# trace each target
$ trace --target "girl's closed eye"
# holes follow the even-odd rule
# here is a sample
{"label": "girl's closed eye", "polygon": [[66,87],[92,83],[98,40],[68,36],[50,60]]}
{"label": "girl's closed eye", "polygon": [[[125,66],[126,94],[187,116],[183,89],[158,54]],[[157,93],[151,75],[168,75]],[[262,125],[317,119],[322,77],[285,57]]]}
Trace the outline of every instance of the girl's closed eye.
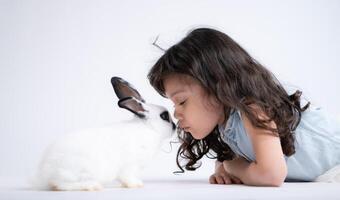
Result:
{"label": "girl's closed eye", "polygon": [[[177,105],[182,106],[186,103],[186,100],[182,101],[179,101],[179,103]],[[174,103],[174,107],[176,107],[176,104],[177,103]]]}
{"label": "girl's closed eye", "polygon": [[184,101],[180,102],[179,105],[184,105],[186,101],[185,99]]}
{"label": "girl's closed eye", "polygon": [[184,97],[179,97],[175,98],[173,102],[174,102],[174,106],[178,105],[181,106],[185,104],[188,98]]}

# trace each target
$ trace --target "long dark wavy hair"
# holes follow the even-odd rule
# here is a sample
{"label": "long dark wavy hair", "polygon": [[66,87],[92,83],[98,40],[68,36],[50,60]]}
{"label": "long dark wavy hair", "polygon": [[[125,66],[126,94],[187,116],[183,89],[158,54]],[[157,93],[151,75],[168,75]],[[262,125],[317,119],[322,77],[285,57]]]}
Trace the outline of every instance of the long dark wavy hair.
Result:
{"label": "long dark wavy hair", "polygon": [[[226,117],[227,119],[232,109],[237,109],[246,115],[249,119],[253,126],[269,130],[280,139],[283,152],[286,156],[290,156],[295,153],[294,138],[294,132],[300,121],[302,112],[306,110],[310,105],[310,101],[302,108],[300,104],[300,99],[302,92],[298,90],[290,96],[273,74],[253,58],[238,44],[234,40],[224,33],[220,31],[208,28],[198,28],[189,32],[186,37],[165,51],[150,70],[148,76],[150,83],[161,96],[166,97],[163,82],[165,77],[172,74],[180,74],[187,75],[198,81],[207,93],[209,95],[213,95],[219,102],[223,104]],[[183,173],[183,165],[186,170],[194,170],[201,166],[198,161],[206,154],[209,158],[216,158],[220,161],[233,159],[235,155],[230,148],[221,138],[217,125],[209,135],[202,139],[198,140],[193,138],[190,133],[184,131],[178,128],[178,135],[181,144],[177,153],[176,163]],[[267,115],[269,119],[260,119],[250,104],[255,104],[259,109]],[[276,124],[276,128],[270,128],[267,124],[273,120]],[[186,162],[184,165],[180,164],[180,158]]]}

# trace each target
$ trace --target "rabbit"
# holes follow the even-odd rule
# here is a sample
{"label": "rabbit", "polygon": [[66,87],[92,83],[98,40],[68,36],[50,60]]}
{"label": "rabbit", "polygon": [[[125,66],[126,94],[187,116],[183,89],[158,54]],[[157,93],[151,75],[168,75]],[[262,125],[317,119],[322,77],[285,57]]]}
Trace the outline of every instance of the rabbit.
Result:
{"label": "rabbit", "polygon": [[147,103],[133,86],[121,78],[117,77],[112,77],[111,82],[116,94],[119,99],[118,106],[132,112],[135,116],[130,120],[122,121],[106,127],[79,131],[69,134],[48,146],[40,163],[36,179],[34,182],[35,188],[51,190],[59,190],[63,191],[80,190],[91,191],[104,189],[105,185],[115,180],[119,181],[123,187],[131,188],[136,187],[143,187],[143,182],[139,177],[143,168],[148,162],[152,162],[152,158],[159,150],[163,141],[173,136],[176,126],[171,117],[167,109],[161,106]]}

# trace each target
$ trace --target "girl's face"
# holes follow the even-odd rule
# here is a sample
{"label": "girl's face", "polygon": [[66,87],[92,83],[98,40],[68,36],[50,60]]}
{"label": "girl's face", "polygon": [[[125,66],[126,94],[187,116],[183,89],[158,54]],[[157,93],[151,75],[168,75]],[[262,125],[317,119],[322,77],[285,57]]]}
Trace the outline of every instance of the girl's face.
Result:
{"label": "girl's face", "polygon": [[188,132],[196,139],[202,139],[208,135],[215,127],[218,124],[222,124],[224,121],[224,117],[223,106],[217,102],[215,98],[209,97],[207,96],[205,91],[201,85],[197,81],[190,77],[185,75],[169,75],[164,81],[165,94],[174,104],[175,111],[174,112],[174,117],[178,119],[180,128],[184,129],[184,131]]}

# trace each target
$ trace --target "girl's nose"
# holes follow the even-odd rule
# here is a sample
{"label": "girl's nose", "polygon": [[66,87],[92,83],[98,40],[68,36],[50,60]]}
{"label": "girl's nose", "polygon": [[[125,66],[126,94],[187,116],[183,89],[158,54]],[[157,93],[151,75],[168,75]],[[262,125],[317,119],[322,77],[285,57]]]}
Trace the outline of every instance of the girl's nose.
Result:
{"label": "girl's nose", "polygon": [[182,118],[180,113],[175,109],[174,113],[174,117],[178,120],[181,120]]}

